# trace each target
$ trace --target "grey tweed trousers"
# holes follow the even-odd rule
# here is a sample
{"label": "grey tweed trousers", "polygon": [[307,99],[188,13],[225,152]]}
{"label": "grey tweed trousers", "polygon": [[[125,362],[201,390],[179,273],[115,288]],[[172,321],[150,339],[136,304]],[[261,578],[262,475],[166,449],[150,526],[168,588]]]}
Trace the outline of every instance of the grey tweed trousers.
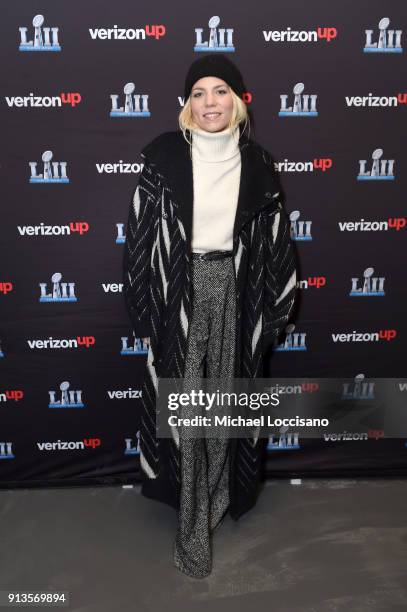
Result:
{"label": "grey tweed trousers", "polygon": [[[179,429],[181,488],[177,530],[173,552],[174,564],[182,572],[197,579],[207,576],[212,570],[212,537],[214,531],[227,512],[229,505],[229,438],[205,437],[204,427],[201,436],[192,438],[182,425]],[[186,356],[184,392],[188,388],[202,388],[202,378],[233,378],[234,372],[236,317],[236,294],[232,257],[218,260],[207,260],[192,258],[192,277],[193,289],[192,312]],[[183,418],[198,415],[197,407],[181,407]]]}

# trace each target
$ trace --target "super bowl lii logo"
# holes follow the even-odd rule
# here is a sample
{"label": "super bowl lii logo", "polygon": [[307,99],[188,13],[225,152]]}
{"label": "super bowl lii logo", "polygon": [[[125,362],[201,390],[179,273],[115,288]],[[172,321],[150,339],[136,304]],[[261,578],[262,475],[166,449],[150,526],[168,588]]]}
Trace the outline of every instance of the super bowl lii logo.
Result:
{"label": "super bowl lii logo", "polygon": [[85,408],[84,404],[82,400],[82,390],[75,390],[69,389],[70,385],[69,381],[63,381],[59,387],[60,392],[59,396],[57,391],[52,390],[48,391],[50,400],[48,407],[51,408]]}
{"label": "super bowl lii logo", "polygon": [[134,94],[135,89],[135,85],[133,82],[125,83],[123,90],[123,98],[124,102],[123,106],[119,106],[120,103],[119,98],[119,94],[110,94],[111,102],[111,106],[110,117],[118,118],[127,117],[150,117],[151,114],[148,107],[148,94]]}
{"label": "super bowl lii logo", "polygon": [[365,376],[362,372],[356,376],[352,382],[347,382],[343,383],[342,394],[342,400],[370,400],[374,399],[375,395],[374,394],[375,382],[371,381],[365,380]]}
{"label": "super bowl lii logo", "polygon": [[21,42],[20,40],[19,50],[27,52],[48,51],[56,52],[61,51],[61,47],[59,43],[58,36],[59,27],[42,27],[44,22],[44,15],[36,15],[33,19],[32,23],[34,30],[34,40],[27,40],[28,31],[28,27],[19,27]]}
{"label": "super bowl lii logo", "polygon": [[117,229],[117,233],[115,242],[117,243],[115,244],[123,244],[125,243],[124,224],[122,223],[117,223],[116,225]]}
{"label": "super bowl lii logo", "polygon": [[148,344],[144,342],[139,338],[135,336],[134,331],[131,345],[128,337],[121,337],[122,345],[120,353],[122,355],[130,356],[139,355],[143,355],[148,353]]}
{"label": "super bowl lii logo", "polygon": [[3,459],[12,459],[16,457],[13,453],[12,448],[12,442],[10,442],[0,441],[0,460]]}
{"label": "super bowl lii logo", "polygon": [[289,216],[290,222],[290,231],[291,239],[297,241],[308,241],[312,240],[311,227],[313,221],[305,221],[299,219],[300,215],[300,211],[296,210],[291,212]]}
{"label": "super bowl lii logo", "polygon": [[76,302],[77,298],[75,295],[75,282],[61,282],[62,274],[58,272],[53,274],[51,278],[52,287],[50,293],[47,293],[47,283],[39,283],[41,294],[39,300],[41,302]]}
{"label": "super bowl lii logo", "polygon": [[137,443],[136,441],[136,446],[133,446],[133,439],[131,438],[126,438],[125,441],[125,449],[124,454],[127,455],[139,455],[140,453],[140,431],[137,431],[136,433]]}
{"label": "super bowl lii logo", "polygon": [[52,161],[53,155],[52,151],[48,150],[42,154],[41,159],[43,163],[43,173],[37,173],[37,162],[29,162],[29,166],[31,171],[31,175],[29,181],[31,183],[63,183],[65,184],[70,182],[66,172],[67,162]]}
{"label": "super bowl lii logo", "polygon": [[295,324],[288,324],[284,330],[286,335],[284,342],[275,346],[275,351],[307,351],[306,340],[306,333],[301,333],[295,332]]}
{"label": "super bowl lii logo", "polygon": [[316,106],[317,100],[317,94],[303,94],[305,87],[304,83],[297,83],[293,88],[293,94],[292,105],[288,107],[288,95],[284,94],[280,95],[281,107],[278,115],[281,117],[317,117],[318,114]]}
{"label": "super bowl lii logo", "polygon": [[279,435],[273,435],[269,437],[267,447],[267,451],[273,451],[292,450],[300,448],[299,441],[299,432],[288,432],[289,426],[282,426],[279,431]]}
{"label": "super bowl lii logo", "polygon": [[357,278],[351,278],[351,289],[349,295],[351,297],[381,297],[385,295],[384,287],[385,277],[373,277],[374,270],[373,266],[364,270],[363,275],[363,279]]}
{"label": "super bowl lii logo", "polygon": [[358,181],[386,180],[387,181],[395,179],[394,172],[394,167],[395,159],[382,159],[383,153],[383,149],[378,148],[372,152],[372,160],[369,167],[367,165],[369,160],[359,160],[359,173],[357,176]]}
{"label": "super bowl lii logo", "polygon": [[208,20],[209,34],[209,41],[203,41],[203,28],[195,28],[196,42],[194,48],[194,52],[203,52],[207,51],[214,52],[235,52],[235,48],[233,44],[233,28],[218,28],[220,21],[220,16],[213,16]]}
{"label": "super bowl lii logo", "polygon": [[403,50],[401,44],[402,29],[388,29],[391,20],[387,17],[383,17],[378,24],[378,39],[374,43],[373,39],[375,34],[373,30],[365,30],[366,39],[364,48],[363,49],[364,53],[401,53]]}

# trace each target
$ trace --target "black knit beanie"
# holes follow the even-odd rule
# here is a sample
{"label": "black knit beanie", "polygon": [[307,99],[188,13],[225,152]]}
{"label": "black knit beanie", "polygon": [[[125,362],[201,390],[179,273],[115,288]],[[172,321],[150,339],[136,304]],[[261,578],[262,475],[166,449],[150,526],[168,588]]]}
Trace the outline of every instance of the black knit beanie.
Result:
{"label": "black knit beanie", "polygon": [[189,69],[185,80],[184,97],[185,103],[190,95],[193,85],[201,78],[208,76],[214,76],[222,79],[230,86],[239,97],[242,97],[245,90],[241,74],[236,65],[226,56],[218,53],[212,53],[201,57],[192,63]]}

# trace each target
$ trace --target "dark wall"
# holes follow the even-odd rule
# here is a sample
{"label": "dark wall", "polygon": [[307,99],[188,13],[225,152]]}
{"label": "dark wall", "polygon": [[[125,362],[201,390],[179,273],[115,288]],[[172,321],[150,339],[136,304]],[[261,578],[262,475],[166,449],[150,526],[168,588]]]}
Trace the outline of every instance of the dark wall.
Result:
{"label": "dark wall", "polygon": [[[0,291],[0,419],[0,480],[3,486],[119,482],[138,480],[137,442],[139,397],[146,350],[132,335],[120,285],[124,231],[131,195],[141,169],[140,149],[160,132],[177,129],[186,70],[202,51],[193,50],[198,40],[209,41],[208,20],[219,15],[219,28],[234,29],[223,38],[234,44],[230,54],[245,78],[252,123],[251,136],[268,149],[280,165],[286,210],[290,213],[300,264],[300,305],[294,323],[269,361],[269,375],[300,377],[405,377],[406,161],[405,145],[406,81],[406,9],[402,1],[382,3],[376,0],[349,2],[236,3],[229,0],[199,7],[189,2],[110,3],[91,0],[81,4],[28,1],[10,4],[3,18],[1,42],[3,75],[0,108],[2,117],[1,180],[3,186]],[[268,473],[275,474],[405,473],[405,439],[329,442],[308,439],[297,449],[269,448]],[[134,95],[147,116],[118,116],[113,110],[124,105],[123,87],[134,82]],[[59,50],[34,50],[20,42],[34,41],[33,17],[43,14],[42,41],[59,42]],[[301,116],[286,111],[295,104],[293,90],[300,82],[299,104],[315,111]],[[379,22],[387,17],[391,20],[383,35],[388,48],[365,47],[379,42]],[[58,182],[43,182],[44,158]],[[109,39],[100,29],[118,27]]]}

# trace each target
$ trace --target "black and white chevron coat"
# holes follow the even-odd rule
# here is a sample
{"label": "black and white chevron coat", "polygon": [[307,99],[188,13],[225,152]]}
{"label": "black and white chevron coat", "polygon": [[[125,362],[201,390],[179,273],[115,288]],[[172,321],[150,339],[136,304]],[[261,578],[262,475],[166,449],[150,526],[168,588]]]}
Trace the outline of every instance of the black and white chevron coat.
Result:
{"label": "black and white chevron coat", "polygon": [[[183,378],[192,300],[192,286],[190,273],[193,196],[193,177],[190,147],[179,130],[160,134],[141,151],[144,165],[132,197],[127,226],[123,266],[123,289],[127,308],[136,337],[151,337],[142,390],[142,401],[139,443],[143,495],[169,504],[178,510],[180,489],[179,444],[176,433],[173,438],[157,438],[155,404],[158,377]],[[296,286],[296,264],[287,215],[281,204],[279,183],[270,154],[256,142],[242,134],[239,141],[241,156],[241,178],[233,237],[234,266],[237,292],[237,347],[235,363],[235,378],[263,377],[263,357],[287,323],[294,305]],[[261,471],[260,467],[266,439],[231,439],[230,486],[230,515],[236,520],[256,503]]]}

